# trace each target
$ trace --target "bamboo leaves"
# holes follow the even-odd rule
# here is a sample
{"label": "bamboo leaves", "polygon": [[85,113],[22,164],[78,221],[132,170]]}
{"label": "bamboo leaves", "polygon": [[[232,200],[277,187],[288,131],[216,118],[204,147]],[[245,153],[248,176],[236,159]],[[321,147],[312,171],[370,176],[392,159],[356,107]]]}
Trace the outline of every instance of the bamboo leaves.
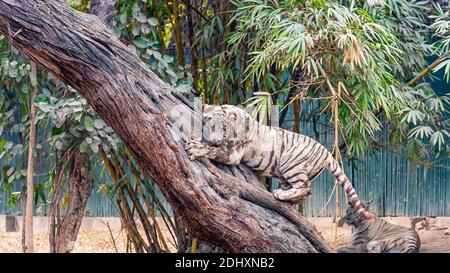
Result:
{"label": "bamboo leaves", "polygon": [[437,42],[435,44],[437,52],[441,56],[439,60],[441,61],[437,66],[433,68],[433,72],[436,72],[442,69],[444,70],[445,77],[448,82],[450,78],[450,3],[444,8],[437,4],[435,7],[435,11],[436,15],[430,16],[431,18],[435,19],[434,23],[430,27],[434,32],[434,36],[438,38]]}
{"label": "bamboo leaves", "polygon": [[268,121],[272,114],[272,110],[273,102],[271,96],[271,94],[267,92],[257,92],[253,94],[255,95],[255,96],[248,100],[246,108],[253,108],[253,110],[251,114],[253,118],[257,119],[262,124],[268,124]]}
{"label": "bamboo leaves", "polygon": [[[243,45],[248,48],[250,57],[244,80],[258,86],[260,92],[270,92],[276,99],[280,90],[286,90],[285,84],[293,80],[277,81],[274,87],[271,83],[271,75],[280,76],[284,71],[301,75],[302,82],[298,88],[311,96],[307,99],[318,100],[320,112],[329,115],[330,95],[331,91],[329,86],[337,83],[342,85],[349,91],[340,98],[340,127],[345,128],[347,145],[355,156],[361,156],[371,147],[369,143],[374,140],[376,135],[386,124],[390,124],[391,133],[401,135],[426,136],[408,131],[432,119],[441,120],[444,105],[436,101],[429,107],[442,110],[434,113],[413,107],[420,97],[412,96],[410,92],[419,92],[425,94],[433,94],[429,86],[421,85],[413,90],[405,85],[405,80],[426,65],[425,57],[432,52],[433,46],[425,42],[431,37],[427,24],[427,17],[430,11],[425,2],[412,2],[401,0],[375,1],[365,4],[357,2],[335,1],[283,1],[277,6],[271,2],[260,0],[245,0],[234,3],[236,8],[232,21],[236,24],[236,30],[230,33],[227,40],[232,51]],[[437,17],[439,22],[435,23],[436,35],[445,36],[448,31],[447,26],[448,14],[443,9]],[[266,102],[258,94],[253,101],[253,105],[261,105],[257,110],[264,111]],[[444,60],[435,70],[444,69],[450,73],[450,61]],[[323,68],[327,76],[320,72],[319,66]],[[445,127],[447,123],[442,123],[439,127]],[[433,125],[433,132],[439,129]],[[442,139],[439,134],[435,139]]]}

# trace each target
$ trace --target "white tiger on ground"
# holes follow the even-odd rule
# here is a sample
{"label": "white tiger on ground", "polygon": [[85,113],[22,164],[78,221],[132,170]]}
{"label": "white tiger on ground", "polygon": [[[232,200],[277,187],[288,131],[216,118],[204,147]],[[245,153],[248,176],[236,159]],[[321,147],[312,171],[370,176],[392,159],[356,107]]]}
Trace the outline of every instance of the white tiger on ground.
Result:
{"label": "white tiger on ground", "polygon": [[283,186],[273,192],[276,199],[291,203],[297,203],[311,196],[311,183],[321,172],[325,167],[338,180],[348,195],[354,208],[362,218],[371,218],[375,216],[367,211],[362,206],[354,188],[338,163],[327,149],[321,144],[309,137],[276,127],[262,125],[255,120],[243,109],[230,105],[217,106],[203,105],[203,133],[201,141],[193,139],[186,141],[185,148],[192,160],[203,157],[228,165],[236,165],[243,163],[260,174],[266,176],[279,179]]}
{"label": "white tiger on ground", "polygon": [[[347,245],[337,248],[337,252],[344,253],[412,253],[419,252],[421,242],[418,234],[412,229],[398,225],[391,224],[377,217],[370,219],[362,219],[358,217],[353,208],[349,207],[347,210],[346,215],[339,220],[338,226],[341,226],[345,223],[352,226],[351,242]],[[364,204],[362,205],[369,211],[369,206]]]}

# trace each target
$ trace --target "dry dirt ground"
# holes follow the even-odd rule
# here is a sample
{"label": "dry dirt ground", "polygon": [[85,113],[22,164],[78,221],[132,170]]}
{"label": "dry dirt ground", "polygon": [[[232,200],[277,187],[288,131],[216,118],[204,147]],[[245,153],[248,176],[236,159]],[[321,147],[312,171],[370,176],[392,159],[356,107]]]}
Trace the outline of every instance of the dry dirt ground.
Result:
{"label": "dry dirt ground", "polygon": [[[450,253],[450,233],[448,228],[437,228],[432,226],[417,231],[421,240],[421,244],[420,253]],[[331,223],[329,224],[316,224],[316,228],[321,232],[323,237],[329,242],[331,246],[335,247],[347,244],[350,240],[351,234],[351,228],[347,226],[342,227],[337,229],[337,240],[335,240],[335,226]]]}
{"label": "dry dirt ground", "polygon": [[[119,218],[98,218],[90,217],[89,221],[84,221],[89,217],[85,217],[81,226],[78,237],[73,249],[73,253],[126,253],[126,233],[121,227]],[[47,231],[47,217],[34,217],[33,224],[38,231],[34,233],[34,251],[40,253],[49,253],[49,234]],[[22,252],[22,246],[21,242],[22,234],[20,230],[17,232],[5,232],[0,227],[0,253],[17,253]],[[166,239],[168,248],[170,252],[177,252],[169,231],[163,220],[158,218],[158,223],[162,233]],[[21,219],[19,217],[16,222],[21,223]],[[142,237],[145,238],[144,232],[141,232]]]}
{"label": "dry dirt ground", "polygon": [[[74,247],[74,253],[113,252],[126,252],[125,243],[125,233],[121,230],[117,228],[110,231],[106,230],[102,231],[98,230],[94,231],[90,230],[80,230],[78,239]],[[424,225],[418,230],[422,243],[421,252],[435,252],[433,253],[443,252],[450,253],[450,236],[448,227],[438,227],[431,225]],[[350,241],[351,228],[346,226],[338,229],[337,234],[337,241],[335,241],[335,229],[332,222],[329,218],[325,220],[323,219],[318,220],[314,219],[310,219],[323,236],[333,247],[342,245]],[[11,252],[16,253],[21,252],[21,232],[7,232],[0,231],[0,253],[7,252]],[[46,232],[37,232],[35,235],[34,247],[36,252],[49,252],[48,235]],[[175,246],[168,239],[168,245],[171,251],[175,251]],[[163,229],[163,233],[168,236],[168,231]]]}

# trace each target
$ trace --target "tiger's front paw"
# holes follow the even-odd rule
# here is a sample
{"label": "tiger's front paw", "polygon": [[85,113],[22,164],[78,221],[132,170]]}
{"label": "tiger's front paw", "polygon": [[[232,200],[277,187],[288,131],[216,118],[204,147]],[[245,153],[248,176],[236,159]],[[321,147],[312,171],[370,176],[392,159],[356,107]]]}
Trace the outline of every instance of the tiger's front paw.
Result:
{"label": "tiger's front paw", "polygon": [[281,188],[273,191],[273,194],[276,199],[289,203],[295,204],[303,201],[307,199],[311,196],[311,189],[309,188],[298,188],[300,189],[292,188],[286,190]]}
{"label": "tiger's front paw", "polygon": [[273,196],[276,198],[274,199],[283,200],[279,197],[281,197],[282,193],[284,190],[282,189],[277,189],[273,191]]}
{"label": "tiger's front paw", "polygon": [[209,151],[208,146],[197,140],[193,139],[189,139],[185,141],[185,149],[189,156],[189,160],[194,160],[201,157],[205,157],[208,153]]}

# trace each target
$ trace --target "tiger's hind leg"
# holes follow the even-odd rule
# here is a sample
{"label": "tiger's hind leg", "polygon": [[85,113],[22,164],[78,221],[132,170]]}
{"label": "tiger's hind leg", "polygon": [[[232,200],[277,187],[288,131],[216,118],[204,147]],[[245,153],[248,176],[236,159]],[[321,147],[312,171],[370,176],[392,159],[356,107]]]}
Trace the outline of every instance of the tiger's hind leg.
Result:
{"label": "tiger's hind leg", "polygon": [[275,198],[279,200],[288,202],[293,203],[297,203],[310,197],[312,193],[311,188],[311,184],[305,171],[301,171],[289,177],[283,176],[284,179],[289,183],[291,187],[287,189],[278,189],[273,192]]}

